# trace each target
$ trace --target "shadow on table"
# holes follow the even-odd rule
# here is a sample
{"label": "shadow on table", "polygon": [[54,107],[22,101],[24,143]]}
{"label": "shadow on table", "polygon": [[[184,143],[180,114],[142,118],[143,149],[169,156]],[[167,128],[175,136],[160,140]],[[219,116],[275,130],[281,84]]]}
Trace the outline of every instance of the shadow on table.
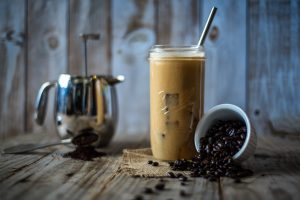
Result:
{"label": "shadow on table", "polygon": [[300,152],[296,152],[281,150],[282,151],[276,150],[267,152],[262,151],[258,152],[250,159],[244,163],[245,167],[249,168],[255,172],[255,174],[263,176],[272,175],[293,174],[299,174],[300,172]]}
{"label": "shadow on table", "polygon": [[[122,155],[123,149],[136,149],[150,147],[149,136],[145,134],[142,134],[138,135],[130,135],[118,136],[114,137],[108,146],[101,148],[97,148],[98,151],[107,153],[110,155]],[[57,146],[54,146],[23,153],[15,154],[16,155],[35,155],[46,156],[50,154],[63,156],[65,153],[70,152],[75,150],[75,146],[73,145],[61,145]],[[9,154],[1,154],[0,156],[11,155]]]}
{"label": "shadow on table", "polygon": [[122,154],[124,148],[125,149],[134,149],[145,148],[150,147],[150,144],[148,136],[146,135],[138,136],[140,135],[129,135],[125,137],[127,138],[121,137],[117,137],[114,139],[112,141],[108,147],[102,149],[109,154],[114,155],[118,155]]}

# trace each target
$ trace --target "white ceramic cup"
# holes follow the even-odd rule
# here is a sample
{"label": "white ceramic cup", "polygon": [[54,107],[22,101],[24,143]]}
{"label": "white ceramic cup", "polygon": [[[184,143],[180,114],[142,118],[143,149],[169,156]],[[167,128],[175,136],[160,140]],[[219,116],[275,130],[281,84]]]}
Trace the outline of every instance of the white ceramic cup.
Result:
{"label": "white ceramic cup", "polygon": [[216,121],[221,120],[239,120],[243,121],[246,125],[247,131],[245,141],[243,145],[239,151],[233,156],[234,161],[241,162],[253,155],[256,147],[256,134],[254,129],[250,122],[249,118],[243,110],[237,106],[230,104],[221,104],[212,108],[206,113],[204,115],[201,120],[198,124],[196,129],[195,136],[194,140],[197,151],[200,152],[200,139],[206,134],[208,130]]}

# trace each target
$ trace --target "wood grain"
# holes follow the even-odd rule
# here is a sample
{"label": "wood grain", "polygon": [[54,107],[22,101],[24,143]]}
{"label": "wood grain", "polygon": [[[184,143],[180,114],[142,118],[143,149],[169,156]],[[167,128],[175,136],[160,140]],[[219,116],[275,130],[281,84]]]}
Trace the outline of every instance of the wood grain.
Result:
{"label": "wood grain", "polygon": [[[118,173],[118,168],[121,161],[122,148],[140,148],[149,146],[148,138],[141,134],[136,136],[115,138],[110,146],[102,150],[109,154],[106,157],[98,158],[91,162],[80,161],[62,157],[63,153],[73,150],[65,146],[48,148],[32,153],[20,155],[14,155],[14,163],[9,155],[0,155],[0,167],[1,171],[0,176],[0,193],[4,199],[55,199],[59,198],[68,199],[88,199],[99,198],[100,192],[106,188],[106,184],[113,180]],[[27,134],[26,137],[13,138],[5,143],[1,143],[1,146],[9,146],[13,144],[28,142],[42,143],[56,140],[58,139],[49,134],[45,135],[37,134],[31,134],[31,141]],[[26,191],[33,191],[29,193]]]}
{"label": "wood grain", "polygon": [[[202,178],[190,178],[186,185],[182,186],[178,180],[164,177],[166,190],[159,192],[156,189],[154,194],[150,195],[143,194],[144,187],[149,187],[154,188],[159,181],[159,178],[135,178],[127,175],[118,169],[121,162],[122,148],[132,149],[149,147],[149,135],[139,134],[137,135],[118,135],[107,148],[100,150],[109,153],[104,157],[98,158],[93,161],[88,161],[73,160],[69,158],[63,158],[62,154],[72,149],[66,146],[54,147],[48,148],[31,153],[15,155],[0,155],[0,194],[2,200],[15,199],[69,199],[132,199],[136,196],[142,194],[145,199],[223,199],[297,199],[300,187],[300,180],[299,175],[300,165],[299,152],[300,154],[299,137],[295,137],[291,140],[280,137],[268,137],[266,136],[258,138],[258,147],[255,155],[245,162],[244,166],[253,170],[254,174],[252,177],[244,178],[241,183],[235,183],[233,179],[225,178],[221,179],[220,182],[210,182]],[[28,134],[28,135],[9,138],[6,142],[0,142],[1,147],[9,146],[27,142],[33,142],[40,143],[57,140],[54,135]],[[189,195],[185,197],[180,196],[180,190],[183,190]]]}
{"label": "wood grain", "polygon": [[166,0],[164,1],[158,1],[157,9],[158,9],[157,25],[158,29],[157,32],[157,44],[180,45],[192,45],[197,44],[198,40],[200,36],[200,9],[201,5],[200,1],[194,0]]}
{"label": "wood grain", "polygon": [[24,1],[1,1],[0,6],[0,77],[0,140],[5,140],[8,134],[12,135],[24,130],[25,124],[24,111],[25,113],[25,76],[26,72],[25,59],[25,46],[24,41],[25,27],[24,23],[26,6]]}
{"label": "wood grain", "polygon": [[68,1],[66,0],[38,1],[40,0],[28,0],[28,32],[30,33],[28,36],[28,72],[27,94],[28,99],[26,107],[27,115],[27,129],[31,132],[42,131],[55,132],[54,127],[53,115],[54,105],[54,90],[51,91],[51,95],[49,96],[48,107],[48,113],[43,127],[38,127],[33,120],[34,106],[35,99],[39,88],[44,82],[49,81],[57,80],[59,75],[66,72],[67,66],[67,15]]}
{"label": "wood grain", "polygon": [[206,51],[207,61],[206,59],[205,102],[205,111],[215,105],[223,103],[231,103],[241,107],[242,109],[246,109],[246,14],[247,10],[246,5],[246,1],[237,1],[231,0],[229,1],[203,1],[201,21],[202,21],[201,32],[212,7],[217,6],[218,10],[213,22],[211,29],[204,44]]}
{"label": "wood grain", "polygon": [[110,74],[111,72],[110,59],[111,55],[111,12],[110,7],[111,1],[107,0],[102,1],[94,0],[81,1],[79,0],[70,0],[70,8],[69,12],[70,16],[69,23],[69,53],[68,51],[69,59],[69,66],[68,70],[70,74],[84,75],[84,64],[83,43],[79,36],[82,33],[99,33],[101,36],[100,41],[89,41],[87,46],[88,52],[88,70],[89,74]]}
{"label": "wood grain", "polygon": [[[133,199],[139,195],[143,195],[145,199],[153,200],[178,199],[202,199],[206,200],[211,199],[220,199],[218,189],[218,182],[208,182],[203,179],[190,179],[186,186],[182,186],[178,180],[169,178],[165,179],[165,191],[159,191],[154,189],[154,194],[148,195],[143,194],[143,192],[146,187],[151,188],[155,188],[156,184],[160,183],[160,179],[156,178],[148,179],[150,178],[136,178],[128,176],[124,174],[117,174],[112,181],[108,184],[106,188],[101,194],[101,198],[106,199]],[[187,196],[181,196],[179,192],[182,190],[186,192]],[[115,192],[117,187],[119,192]]]}
{"label": "wood grain", "polygon": [[248,90],[248,110],[257,130],[258,134],[286,134],[290,133],[294,134],[300,132],[300,127],[299,123],[300,119],[300,93],[298,87],[300,84],[300,71],[299,67],[300,61],[299,57],[300,47],[300,28],[299,24],[300,10],[300,2],[295,0],[287,1],[273,1],[265,0],[261,1],[251,0],[249,4],[249,21],[248,50],[249,54],[248,63]]}
{"label": "wood grain", "polygon": [[299,172],[300,160],[298,156],[300,152],[299,143],[299,138],[291,140],[280,138],[261,137],[258,141],[258,148],[254,157],[247,161],[244,165],[254,170],[255,173],[253,177],[244,179],[241,183],[235,184],[233,180],[226,178],[221,181],[223,191],[224,199],[259,199],[298,199],[298,193],[300,189],[299,183],[300,181]]}
{"label": "wood grain", "polygon": [[155,21],[154,2],[145,0],[139,1],[128,1],[114,0],[112,3],[112,22],[113,26],[112,31],[112,71],[114,75],[123,74],[126,78],[125,82],[117,86],[119,101],[119,126],[117,132],[120,133],[146,133],[149,129],[149,65],[147,60],[150,47],[154,44],[156,39],[155,32]]}

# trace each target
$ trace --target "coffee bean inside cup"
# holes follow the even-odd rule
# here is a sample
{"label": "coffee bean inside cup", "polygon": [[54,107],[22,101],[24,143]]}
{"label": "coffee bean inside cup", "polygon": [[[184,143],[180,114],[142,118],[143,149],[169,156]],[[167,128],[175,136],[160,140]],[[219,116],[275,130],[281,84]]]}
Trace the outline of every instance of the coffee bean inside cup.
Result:
{"label": "coffee bean inside cup", "polygon": [[244,122],[236,120],[223,121],[219,120],[214,123],[208,130],[204,137],[200,138],[200,152],[191,160],[177,160],[171,163],[170,166],[172,170],[177,170],[190,171],[192,177],[203,177],[211,181],[216,181],[220,177],[224,177],[239,178],[251,175],[254,173],[251,170],[245,169],[233,161],[233,157],[242,147],[245,141],[247,128]]}

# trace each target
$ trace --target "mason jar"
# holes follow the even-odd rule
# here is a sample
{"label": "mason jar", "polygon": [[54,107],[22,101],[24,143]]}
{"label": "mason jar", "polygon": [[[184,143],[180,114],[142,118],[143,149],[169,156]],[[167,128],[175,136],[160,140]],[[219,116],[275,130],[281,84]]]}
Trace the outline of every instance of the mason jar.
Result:
{"label": "mason jar", "polygon": [[197,124],[203,115],[204,103],[205,64],[205,53],[202,46],[178,46],[156,45],[151,48],[149,56],[150,68],[150,133],[152,153],[155,158],[163,160],[191,159],[196,153],[194,142],[195,131]]}

